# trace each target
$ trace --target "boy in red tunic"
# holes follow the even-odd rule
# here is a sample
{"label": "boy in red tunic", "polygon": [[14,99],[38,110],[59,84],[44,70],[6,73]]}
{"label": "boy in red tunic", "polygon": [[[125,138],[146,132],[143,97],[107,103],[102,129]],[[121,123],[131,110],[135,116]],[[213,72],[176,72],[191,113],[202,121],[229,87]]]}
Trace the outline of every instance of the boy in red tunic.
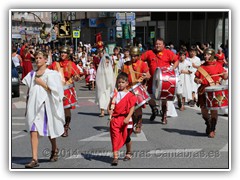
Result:
{"label": "boy in red tunic", "polygon": [[[115,166],[118,164],[118,152],[121,147],[125,144],[126,144],[127,151],[124,160],[130,160],[131,158],[131,144],[132,144],[131,140],[130,135],[132,131],[132,122],[131,118],[133,114],[135,105],[137,100],[136,96],[127,90],[128,82],[128,78],[127,74],[122,72],[118,75],[117,80],[117,89],[114,93],[113,96],[110,101],[108,109],[111,118],[110,121],[110,133],[112,145],[113,157],[112,165]],[[129,130],[128,126],[131,126]]]}
{"label": "boy in red tunic", "polygon": [[209,116],[209,111],[206,107],[206,103],[205,88],[209,86],[212,86],[219,85],[222,77],[225,81],[228,77],[228,75],[226,71],[222,66],[222,65],[215,60],[215,51],[212,49],[208,48],[204,50],[204,57],[206,62],[198,68],[198,69],[195,74],[195,78],[194,80],[197,84],[201,84],[201,85],[198,89],[198,101],[197,105],[199,105],[201,109],[202,116],[205,121],[206,127],[206,133],[210,138],[214,138],[215,134],[215,130],[217,122],[218,116],[218,111],[216,110],[211,110],[211,116]]}
{"label": "boy in red tunic", "polygon": [[[140,59],[140,49],[137,47],[133,47],[130,49],[131,61],[125,62],[125,63],[122,68],[122,72],[124,72],[128,75],[129,87],[129,88],[133,86],[138,83],[142,83],[144,86],[146,81],[147,80],[151,77],[149,72],[149,68],[147,64]],[[134,131],[136,133],[141,133],[142,121],[142,108],[145,104],[137,109],[136,109],[133,115],[134,121],[134,122],[136,125],[136,127]]]}

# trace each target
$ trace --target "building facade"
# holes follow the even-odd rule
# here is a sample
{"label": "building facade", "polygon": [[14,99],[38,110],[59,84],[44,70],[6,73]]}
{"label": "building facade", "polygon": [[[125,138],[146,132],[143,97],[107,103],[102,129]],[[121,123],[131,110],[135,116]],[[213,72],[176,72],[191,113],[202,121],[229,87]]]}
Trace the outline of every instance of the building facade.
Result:
{"label": "building facade", "polygon": [[[31,13],[27,12],[12,12],[12,39],[26,40],[37,43],[50,43],[60,45],[68,43],[69,44],[73,44],[76,42],[91,43],[91,44],[95,43],[95,36],[97,33],[101,33],[104,44],[109,44],[113,43],[119,46],[126,45],[126,42],[134,45],[140,43],[146,45],[153,46],[155,40],[160,37],[164,38],[166,43],[172,42],[177,48],[182,44],[190,45],[192,44],[206,42],[211,42],[215,49],[222,44],[226,44],[229,39],[229,11],[225,10],[221,11],[168,11],[155,11],[151,12],[147,11],[125,12],[118,12],[110,11],[106,12],[92,11],[79,11],[81,10],[72,12],[68,11],[36,12]],[[125,40],[124,41],[122,25],[126,22],[130,24],[131,36],[131,40]],[[49,38],[44,40],[40,38],[41,21],[46,23],[47,25],[46,31],[50,33]],[[59,32],[65,24],[69,24],[69,29],[68,36],[59,36]],[[75,39],[71,36],[74,30],[80,31],[80,38]]]}

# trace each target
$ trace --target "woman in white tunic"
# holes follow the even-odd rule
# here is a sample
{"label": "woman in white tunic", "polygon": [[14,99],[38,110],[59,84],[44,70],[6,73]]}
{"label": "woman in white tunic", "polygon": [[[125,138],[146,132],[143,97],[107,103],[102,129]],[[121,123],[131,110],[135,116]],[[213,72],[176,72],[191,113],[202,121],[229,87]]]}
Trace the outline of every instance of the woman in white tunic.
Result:
{"label": "woman in white tunic", "polygon": [[47,53],[38,51],[36,54],[36,60],[37,70],[36,72],[32,71],[27,74],[27,76],[21,81],[29,88],[28,95],[27,105],[26,112],[26,118],[29,132],[30,132],[32,151],[32,159],[30,163],[25,165],[26,168],[33,168],[39,166],[38,161],[38,136],[48,136],[52,146],[52,153],[50,159],[51,163],[58,160],[58,150],[56,141],[56,137],[58,137],[62,135],[64,131],[65,118],[64,117],[63,101],[62,101],[64,94],[60,75],[55,71],[47,69]]}
{"label": "woman in white tunic", "polygon": [[107,110],[110,99],[110,94],[113,92],[115,84],[115,76],[113,70],[112,64],[108,55],[104,54],[102,58],[101,59],[99,66],[97,70],[96,77],[96,103],[98,104],[101,111],[100,115],[98,116],[103,117],[104,115],[104,110]]}
{"label": "woman in white tunic", "polygon": [[181,83],[179,84],[182,84],[177,87],[181,89],[177,90],[180,92],[182,92],[182,108],[181,106],[180,110],[184,110],[184,105],[186,101],[192,100],[192,87],[191,78],[192,68],[192,64],[187,58],[186,60],[186,55],[184,51],[180,51],[179,53],[180,57],[180,60],[178,68],[179,74],[180,72],[179,78]]}

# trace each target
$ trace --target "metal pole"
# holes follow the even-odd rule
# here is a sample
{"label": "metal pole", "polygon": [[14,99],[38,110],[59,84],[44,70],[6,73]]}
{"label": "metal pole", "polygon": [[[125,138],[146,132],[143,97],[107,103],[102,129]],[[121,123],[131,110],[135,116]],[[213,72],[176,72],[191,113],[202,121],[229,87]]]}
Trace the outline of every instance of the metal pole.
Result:
{"label": "metal pole", "polygon": [[75,38],[75,54],[77,54],[77,38]]}

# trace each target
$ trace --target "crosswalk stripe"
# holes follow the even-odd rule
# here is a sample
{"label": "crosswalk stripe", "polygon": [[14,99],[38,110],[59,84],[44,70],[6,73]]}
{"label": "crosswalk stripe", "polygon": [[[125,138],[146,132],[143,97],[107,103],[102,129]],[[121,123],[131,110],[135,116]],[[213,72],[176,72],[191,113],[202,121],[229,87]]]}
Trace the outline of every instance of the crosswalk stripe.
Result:
{"label": "crosswalk stripe", "polygon": [[12,140],[17,139],[21,137],[23,137],[27,135],[25,134],[21,134],[23,135],[19,135],[12,138]]}
{"label": "crosswalk stripe", "polygon": [[17,119],[25,119],[27,117],[12,117],[12,119],[16,120]]}
{"label": "crosswalk stripe", "polygon": [[220,152],[228,152],[228,142],[221,150],[220,148]]}
{"label": "crosswalk stripe", "polygon": [[25,123],[12,123],[12,125],[25,125]]}
{"label": "crosswalk stripe", "polygon": [[12,131],[12,134],[17,134],[21,132],[22,131]]}
{"label": "crosswalk stripe", "polygon": [[[93,136],[83,139],[79,140],[80,141],[111,141],[109,132],[104,132],[102,133],[101,133],[97,135]],[[141,133],[137,134],[136,135],[136,136],[131,137],[131,140],[134,141],[147,141],[147,139],[144,133],[143,134],[143,130]]]}
{"label": "crosswalk stripe", "polygon": [[18,109],[22,108],[26,108],[26,102],[24,101],[17,101],[19,102],[14,102],[13,105]]}

